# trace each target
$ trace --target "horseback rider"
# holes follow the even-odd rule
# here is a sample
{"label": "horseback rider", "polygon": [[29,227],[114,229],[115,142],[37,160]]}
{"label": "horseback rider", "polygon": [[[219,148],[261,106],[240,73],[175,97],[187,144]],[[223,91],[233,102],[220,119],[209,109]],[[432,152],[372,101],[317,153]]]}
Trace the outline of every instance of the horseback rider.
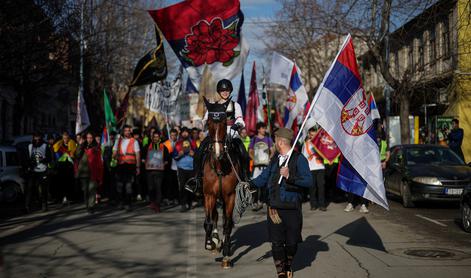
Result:
{"label": "horseback rider", "polygon": [[[242,113],[242,109],[238,103],[231,100],[228,105],[226,112],[227,129],[227,133],[229,136],[229,140],[230,144],[228,145],[229,151],[235,152],[240,162],[241,173],[239,173],[242,180],[246,181],[248,177],[249,157],[244,145],[238,134],[238,131],[245,126]],[[198,188],[200,188],[204,162],[204,155],[207,151],[211,140],[208,135],[201,143],[194,157],[194,166],[197,184]],[[217,92],[221,99],[216,103],[225,103],[230,97],[233,87],[231,81],[226,79],[222,79],[217,84]],[[208,116],[208,112],[206,112],[203,122],[206,123]]]}

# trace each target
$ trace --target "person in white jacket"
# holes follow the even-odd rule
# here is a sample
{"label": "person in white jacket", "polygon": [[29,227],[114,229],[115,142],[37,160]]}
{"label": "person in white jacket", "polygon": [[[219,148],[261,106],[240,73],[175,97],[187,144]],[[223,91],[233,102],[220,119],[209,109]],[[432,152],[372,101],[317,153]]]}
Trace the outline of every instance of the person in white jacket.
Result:
{"label": "person in white jacket", "polygon": [[[241,163],[241,179],[247,180],[248,176],[249,158],[248,154],[243,143],[239,137],[238,131],[244,127],[245,127],[245,123],[243,119],[242,109],[238,103],[230,100],[226,110],[227,132],[230,138],[231,145],[229,147],[231,151],[236,152],[240,159]],[[201,181],[203,164],[204,160],[204,154],[207,151],[210,141],[209,135],[201,143],[194,158],[194,167],[198,188]],[[222,79],[217,84],[217,91],[221,99],[217,103],[221,104],[227,102],[230,98],[233,87],[231,81],[226,79]],[[207,111],[202,122],[206,124],[208,117],[208,113]]]}

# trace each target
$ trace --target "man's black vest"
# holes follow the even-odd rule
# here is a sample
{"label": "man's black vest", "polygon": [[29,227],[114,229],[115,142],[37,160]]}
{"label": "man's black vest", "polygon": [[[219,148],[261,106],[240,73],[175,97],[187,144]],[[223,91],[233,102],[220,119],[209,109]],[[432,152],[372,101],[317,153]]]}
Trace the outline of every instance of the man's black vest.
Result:
{"label": "man's black vest", "polygon": [[[274,154],[269,166],[271,174],[271,178],[268,189],[269,191],[269,205],[274,208],[283,209],[301,209],[301,202],[297,201],[290,202],[282,200],[280,194],[280,186],[281,186],[278,182],[280,177],[279,168],[280,170],[279,161],[278,152]],[[289,173],[289,177],[296,177],[297,167],[297,161],[300,154],[294,150],[288,163]],[[284,185],[285,191],[290,192],[302,193],[302,188],[297,187],[299,186],[292,185],[285,179]]]}

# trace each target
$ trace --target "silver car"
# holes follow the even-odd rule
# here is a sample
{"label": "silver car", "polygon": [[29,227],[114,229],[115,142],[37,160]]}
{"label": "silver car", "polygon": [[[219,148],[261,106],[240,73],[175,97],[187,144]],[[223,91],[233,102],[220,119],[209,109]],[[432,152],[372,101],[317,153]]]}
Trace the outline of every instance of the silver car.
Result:
{"label": "silver car", "polygon": [[16,148],[9,146],[0,146],[0,203],[11,203],[17,201],[24,192],[25,180],[20,176],[21,167],[19,162],[18,155]]}

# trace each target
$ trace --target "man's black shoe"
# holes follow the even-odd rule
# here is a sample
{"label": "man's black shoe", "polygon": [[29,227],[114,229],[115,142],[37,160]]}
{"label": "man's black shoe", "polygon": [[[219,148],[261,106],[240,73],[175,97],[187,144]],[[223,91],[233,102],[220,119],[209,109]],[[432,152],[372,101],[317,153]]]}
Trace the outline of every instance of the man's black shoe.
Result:
{"label": "man's black shoe", "polygon": [[315,207],[311,207],[310,210],[313,211],[317,210],[319,208],[317,207],[313,206]]}
{"label": "man's black shoe", "polygon": [[320,211],[324,211],[325,212],[326,211],[326,207],[321,206],[319,209]]}

